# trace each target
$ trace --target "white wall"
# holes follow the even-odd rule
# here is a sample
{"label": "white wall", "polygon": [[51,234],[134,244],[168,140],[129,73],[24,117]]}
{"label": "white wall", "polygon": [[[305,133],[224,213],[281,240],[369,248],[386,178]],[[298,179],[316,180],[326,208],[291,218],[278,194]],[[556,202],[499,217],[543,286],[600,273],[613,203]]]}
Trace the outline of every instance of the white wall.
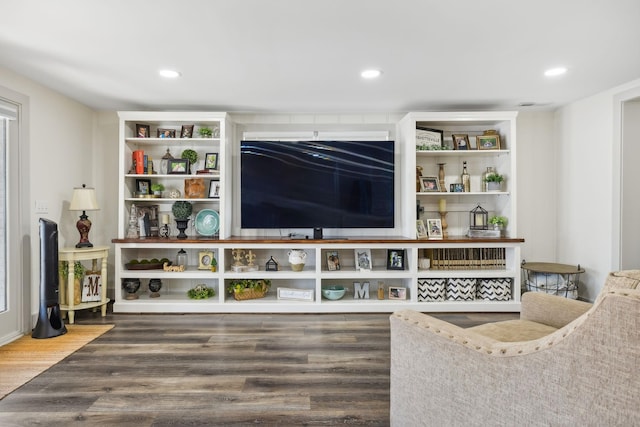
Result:
{"label": "white wall", "polygon": [[556,256],[556,222],[557,210],[556,201],[557,177],[557,168],[548,165],[555,165],[555,147],[556,143],[553,131],[554,116],[553,112],[519,112],[517,119],[517,155],[516,164],[518,176],[517,201],[518,229],[518,236],[526,239],[521,251],[522,259],[528,262],[558,262]]}
{"label": "white wall", "polygon": [[616,106],[614,100],[618,94],[640,86],[640,79],[578,101],[556,111],[557,157],[555,166],[558,171],[557,224],[557,254],[558,262],[581,265],[587,272],[580,278],[583,288],[580,293],[583,298],[593,300],[600,291],[608,273],[618,267],[613,265],[612,254],[613,242],[617,239],[612,230],[619,229],[619,217],[613,215],[616,197],[613,191],[619,191],[614,184],[620,172],[614,165],[619,163],[614,154],[618,151],[616,136],[620,123],[614,119]]}
{"label": "white wall", "polygon": [[[95,160],[94,138],[95,112],[89,108],[0,66],[0,85],[7,87],[28,97],[30,104],[30,175],[21,177],[28,182],[31,196],[29,218],[30,223],[31,265],[31,311],[35,318],[38,310],[39,292],[39,251],[38,218],[44,217],[58,223],[59,231],[59,241],[61,246],[74,246],[80,238],[75,226],[78,216],[76,212],[68,211],[73,188],[82,184],[96,185],[96,171],[104,166]],[[98,211],[88,215],[94,224],[90,236],[91,241],[101,240],[104,211]],[[35,215],[35,199],[47,202],[49,214],[45,215]],[[98,203],[102,206],[107,205],[103,195],[97,188]]]}

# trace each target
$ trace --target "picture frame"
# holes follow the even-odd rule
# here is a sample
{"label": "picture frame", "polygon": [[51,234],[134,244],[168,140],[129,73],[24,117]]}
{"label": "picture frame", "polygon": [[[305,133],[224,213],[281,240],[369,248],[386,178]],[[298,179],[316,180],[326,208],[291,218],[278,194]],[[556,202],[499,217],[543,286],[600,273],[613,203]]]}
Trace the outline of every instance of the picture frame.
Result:
{"label": "picture frame", "polygon": [[214,255],[213,251],[199,251],[198,260],[199,260],[199,264],[198,269],[201,270],[210,270],[211,268],[214,257]]}
{"label": "picture frame", "polygon": [[328,271],[337,271],[341,269],[339,255],[338,251],[328,251],[326,254],[327,263],[327,267]]}
{"label": "picture frame", "polygon": [[175,138],[176,136],[176,129],[158,128],[157,131],[157,137],[160,138]]}
{"label": "picture frame", "polygon": [[421,182],[421,188],[422,192],[440,192],[441,190],[440,185],[439,178],[435,176],[424,176],[420,178]]}
{"label": "picture frame", "polygon": [[428,235],[426,227],[423,220],[417,220],[416,222],[416,226],[417,238],[420,239],[427,239]]}
{"label": "picture frame", "polygon": [[168,159],[167,170],[167,174],[188,174],[189,168],[189,159]]}
{"label": "picture frame", "polygon": [[140,194],[144,194],[147,195],[152,194],[151,191],[151,180],[149,179],[136,179],[136,192]]}
{"label": "picture frame", "polygon": [[140,124],[136,124],[136,137],[139,138],[149,138],[150,136],[150,126],[148,125]]}
{"label": "picture frame", "polygon": [[391,286],[387,289],[389,289],[388,298],[391,300],[406,300],[407,294],[407,289],[404,287],[393,287]]}
{"label": "picture frame", "polygon": [[193,134],[194,126],[193,124],[189,125],[182,125],[181,129],[180,138],[192,138]]}
{"label": "picture frame", "polygon": [[210,183],[208,197],[209,198],[215,199],[220,198],[220,181],[218,180],[210,180]]}
{"label": "picture frame", "polygon": [[218,167],[218,153],[206,153],[205,158],[204,165],[204,169],[207,170],[216,170]]}
{"label": "picture frame", "polygon": [[467,134],[452,134],[452,138],[454,147],[454,150],[467,150],[471,149],[470,147],[470,143],[469,138]]}
{"label": "picture frame", "polygon": [[405,270],[405,249],[387,249],[387,270]]}
{"label": "picture frame", "polygon": [[361,272],[368,272],[372,270],[372,264],[371,249],[354,249],[355,263],[355,268]]}
{"label": "picture frame", "polygon": [[427,223],[426,226],[429,239],[443,240],[443,233],[442,228],[441,219],[427,219]]}
{"label": "picture frame", "polygon": [[416,150],[421,151],[440,150],[444,148],[443,144],[444,142],[443,131],[441,130],[429,128],[428,127],[416,126]]}
{"label": "picture frame", "polygon": [[489,135],[478,135],[476,138],[476,145],[479,150],[500,150],[500,138],[498,134],[491,134]]}
{"label": "picture frame", "polygon": [[454,184],[450,184],[450,192],[455,193],[464,192],[464,185],[461,183],[452,183]]}

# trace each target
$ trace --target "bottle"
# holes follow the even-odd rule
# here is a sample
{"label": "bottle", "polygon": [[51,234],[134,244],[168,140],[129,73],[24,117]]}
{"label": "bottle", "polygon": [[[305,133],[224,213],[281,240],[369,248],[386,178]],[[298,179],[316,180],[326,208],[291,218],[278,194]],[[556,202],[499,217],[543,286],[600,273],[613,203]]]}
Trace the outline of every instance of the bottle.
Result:
{"label": "bottle", "polygon": [[380,300],[384,300],[385,292],[385,287],[384,282],[380,281],[378,282],[377,297]]}
{"label": "bottle", "polygon": [[467,163],[465,160],[463,163],[463,171],[461,177],[464,190],[464,192],[470,192],[470,176],[467,170]]}
{"label": "bottle", "polygon": [[187,253],[184,249],[180,249],[176,257],[176,265],[179,266],[185,266],[186,269],[186,267],[188,262],[188,258]]}
{"label": "bottle", "polygon": [[486,192],[488,189],[488,184],[486,180],[487,177],[495,173],[495,171],[494,167],[487,167],[487,169],[485,173],[483,174],[482,179],[482,191]]}

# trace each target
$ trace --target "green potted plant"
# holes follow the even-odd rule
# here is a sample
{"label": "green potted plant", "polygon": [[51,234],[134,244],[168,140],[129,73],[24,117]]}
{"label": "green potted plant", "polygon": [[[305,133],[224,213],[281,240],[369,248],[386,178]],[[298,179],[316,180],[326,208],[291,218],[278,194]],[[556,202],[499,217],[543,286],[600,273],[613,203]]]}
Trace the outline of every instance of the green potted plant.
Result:
{"label": "green potted plant", "polygon": [[162,194],[162,190],[163,192],[165,189],[164,185],[160,183],[155,183],[151,185],[151,189],[154,195],[159,196],[163,195]]}
{"label": "green potted plant", "polygon": [[489,223],[493,225],[495,230],[496,229],[502,230],[506,227],[507,223],[507,218],[503,216],[493,216],[489,219]]}
{"label": "green potted plant", "polygon": [[211,138],[213,133],[212,129],[208,127],[203,127],[199,129],[199,133],[202,138]]}
{"label": "green potted plant", "polygon": [[173,203],[172,208],[172,212],[174,216],[179,233],[177,237],[179,239],[186,239],[187,237],[185,231],[188,225],[189,217],[192,214],[193,208],[191,203],[186,201],[180,201],[180,200]]}
{"label": "green potted plant", "polygon": [[181,159],[185,159],[189,161],[189,166],[190,168],[194,166],[198,160],[198,155],[196,151],[192,149],[184,149],[181,155]]}
{"label": "green potted plant", "polygon": [[492,173],[488,175],[484,179],[487,184],[487,191],[501,191],[502,181],[503,183],[504,178],[503,176],[497,173]]}
{"label": "green potted plant", "polygon": [[266,279],[259,279],[255,280],[251,279],[240,279],[236,280],[232,280],[229,284],[226,289],[228,293],[233,295],[235,300],[243,300],[261,298],[265,296],[271,285],[271,281]]}

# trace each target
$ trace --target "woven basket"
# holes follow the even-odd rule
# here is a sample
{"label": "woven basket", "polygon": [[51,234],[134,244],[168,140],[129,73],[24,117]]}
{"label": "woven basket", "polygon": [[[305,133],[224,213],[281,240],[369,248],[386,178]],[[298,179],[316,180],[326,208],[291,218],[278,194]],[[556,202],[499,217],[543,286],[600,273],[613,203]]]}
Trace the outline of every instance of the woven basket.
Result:
{"label": "woven basket", "polygon": [[263,298],[266,294],[268,290],[247,289],[239,291],[235,289],[233,293],[234,299],[239,301],[244,300]]}

